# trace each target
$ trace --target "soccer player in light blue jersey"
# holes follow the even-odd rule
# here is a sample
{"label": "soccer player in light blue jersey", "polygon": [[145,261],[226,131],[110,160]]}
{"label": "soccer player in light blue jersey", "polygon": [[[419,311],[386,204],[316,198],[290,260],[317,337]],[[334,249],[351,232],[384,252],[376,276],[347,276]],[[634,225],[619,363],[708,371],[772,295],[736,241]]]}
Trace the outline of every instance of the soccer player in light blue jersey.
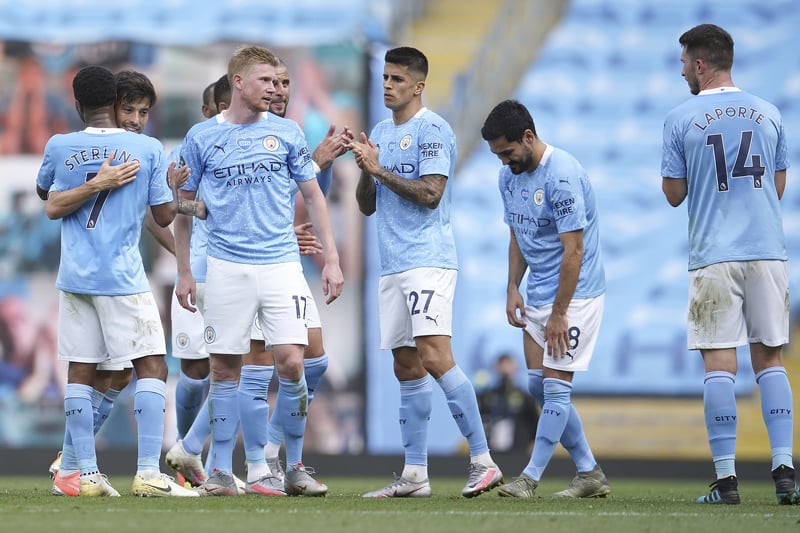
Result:
{"label": "soccer player in light blue jersey", "polygon": [[[544,143],[537,135],[532,117],[526,107],[518,101],[506,100],[494,107],[483,124],[481,135],[503,164],[498,182],[504,205],[504,218],[510,229],[508,278],[506,311],[509,324],[523,329],[523,345],[528,371],[528,389],[541,407],[531,459],[518,478],[498,488],[499,496],[532,498],[557,444],[561,442],[575,463],[577,474],[567,488],[552,495],[557,498],[606,497],[611,489],[588,444],[579,415],[571,399],[574,372],[588,370],[598,335],[603,312],[605,280],[599,245],[597,210],[593,190],[585,171],[577,160],[567,152]],[[524,301],[518,288],[527,270],[527,293]]]}
{"label": "soccer player in light blue jersey", "polygon": [[395,374],[400,384],[400,427],[405,453],[405,464],[401,475],[385,487],[363,495],[371,498],[426,497],[431,495],[427,464],[427,432],[431,409],[432,375],[444,393],[453,417],[469,445],[470,457],[467,482],[461,493],[466,497],[474,497],[502,483],[502,474],[490,455],[473,386],[455,361],[451,350],[452,304],[458,268],[455,244],[450,220],[451,196],[449,182],[453,175],[456,159],[456,138],[448,123],[423,105],[422,95],[428,70],[427,57],[416,48],[400,47],[386,52],[383,77],[384,103],[392,112],[392,117],[377,124],[368,138],[362,131],[360,141],[351,145],[362,174],[357,186],[356,196],[361,212],[368,216],[376,212],[381,268],[379,293],[381,348],[392,350]]}
{"label": "soccer player in light blue jersey", "polygon": [[716,474],[709,493],[697,499],[698,503],[740,504],[735,466],[737,411],[734,385],[737,368],[736,347],[749,344],[751,362],[760,391],[762,414],[768,433],[772,455],[772,474],[779,504],[800,504],[793,466],[793,404],[791,387],[782,361],[782,351],[789,338],[788,279],[780,199],[784,191],[789,160],[781,115],[775,106],[734,86],[731,75],[734,53],[733,38],[723,29],[708,23],[691,28],[680,37],[682,72],[694,97],[673,109],[666,117],[663,131],[662,188],[669,204],[676,208],[687,198],[689,223],[689,278],[688,349],[701,351],[705,369],[703,404],[710,448]]}
{"label": "soccer player in light blue jersey", "polygon": [[[308,405],[312,402],[316,390],[328,366],[328,357],[324,347],[321,322],[315,300],[313,297],[308,303],[308,344],[304,351],[304,370],[308,391]],[[312,154],[312,161],[315,166],[316,176],[323,194],[327,195],[333,179],[333,164],[335,159],[347,152],[349,143],[353,138],[352,132],[345,126],[337,135],[335,125],[331,125],[328,132]],[[265,448],[265,456],[270,470],[279,480],[285,476],[279,459],[280,448],[284,439],[284,434],[279,413],[282,408],[279,394],[273,407],[268,429],[268,442]],[[281,117],[285,117],[291,94],[291,82],[287,66],[281,61],[276,70],[275,92],[270,102],[270,112]],[[259,329],[254,327],[254,334],[251,340],[251,354],[262,352],[268,366],[274,360],[271,345],[266,345]],[[313,235],[311,225],[296,212],[294,221],[296,234],[299,239]],[[309,245],[313,243],[307,243],[306,252],[317,253]],[[301,243],[301,254],[304,247]],[[303,198],[297,198],[299,203]]]}
{"label": "soccer player in light blue jersey", "polygon": [[[329,304],[341,294],[343,279],[326,203],[318,184],[303,133],[295,122],[264,113],[269,107],[278,59],[268,50],[257,45],[239,48],[229,61],[228,74],[232,90],[231,108],[223,113],[224,121],[211,127],[195,126],[185,137],[181,157],[192,173],[180,195],[192,199],[200,185],[208,211],[208,253],[205,302],[205,337],[212,364],[209,406],[216,470],[201,487],[208,494],[233,495],[237,493],[232,476],[232,454],[237,427],[241,423],[248,466],[247,492],[265,494],[260,483],[271,476],[264,454],[267,430],[268,407],[266,401],[269,379],[267,366],[258,360],[242,367],[242,356],[249,352],[252,317],[258,313],[262,330],[272,343],[280,382],[280,400],[288,408],[281,414],[286,438],[287,468],[284,488],[287,494],[325,495],[328,487],[311,477],[313,470],[302,465],[302,445],[306,419],[307,389],[303,371],[303,349],[307,342],[305,307],[310,295],[299,261],[299,249],[293,228],[294,188],[300,189],[323,249],[325,264],[322,270],[322,285]],[[190,283],[175,290],[182,306],[194,311],[195,287]],[[188,247],[188,234],[176,225],[176,248]]]}
{"label": "soccer player in light blue jersey", "polygon": [[[57,471],[61,477],[80,475],[79,496],[119,496],[98,469],[94,441],[92,398],[92,385],[98,363],[117,364],[132,360],[138,377],[134,401],[134,411],[138,428],[138,450],[137,469],[132,488],[134,494],[144,496],[194,496],[198,495],[176,484],[159,470],[163,430],[167,367],[164,361],[166,349],[159,313],[145,274],[138,246],[145,211],[149,206],[157,223],[166,227],[177,213],[176,183],[168,180],[161,144],[157,140],[117,129],[114,111],[116,85],[113,74],[103,67],[91,66],[80,70],[73,80],[76,107],[87,128],[80,132],[55,136],[48,141],[43,162],[37,177],[37,188],[48,191],[46,212],[51,219],[62,219],[61,258],[56,285],[60,292],[58,358],[69,362],[68,381],[65,397],[66,430],[71,440],[79,470],[75,472]],[[107,174],[111,162],[127,169],[125,173]]]}
{"label": "soccer player in light blue jersey", "polygon": [[[173,342],[173,355],[181,359],[181,375],[176,386],[176,404],[179,439],[166,454],[166,462],[194,486],[200,486],[207,477],[206,472],[213,471],[213,448],[210,452],[204,468],[201,453],[210,432],[208,404],[203,398],[208,379],[208,358],[203,337],[203,314],[190,312],[182,307],[175,296],[172,308]],[[178,283],[187,283],[191,273],[196,283],[197,307],[202,311],[206,265],[207,228],[203,221],[195,221],[192,225],[188,264],[180,260]],[[324,357],[319,330],[316,305],[313,299],[308,304],[309,345],[304,352],[307,360],[312,353],[311,363],[327,362],[327,358],[319,360],[315,357]],[[263,494],[284,495],[284,472],[275,451],[274,456],[266,455],[272,477],[261,478],[258,487]],[[252,333],[250,353],[242,359],[245,366],[254,358],[266,358],[267,374],[271,375],[275,368],[271,348],[267,349],[256,317]],[[288,99],[288,73],[284,64],[276,69],[275,93],[270,103],[270,110],[275,103],[277,114],[283,117]],[[203,109],[217,109],[220,113],[230,106],[231,90],[227,75],[223,75],[213,86],[213,107],[204,105]],[[309,223],[294,226],[301,254],[315,254],[322,251]],[[332,138],[330,134],[311,157],[328,169],[338,147],[344,142]],[[309,404],[313,396],[313,391],[327,364],[304,364],[309,391]],[[277,422],[269,428],[270,441],[275,440],[279,448],[284,436]],[[330,179],[318,173],[318,180],[324,193],[330,184]],[[246,485],[234,475],[240,494],[246,490]],[[272,420],[277,421],[280,417],[275,416],[277,405],[272,411]],[[179,219],[176,224],[189,222]],[[269,443],[264,451],[271,449]],[[323,174],[332,174],[322,169]]]}

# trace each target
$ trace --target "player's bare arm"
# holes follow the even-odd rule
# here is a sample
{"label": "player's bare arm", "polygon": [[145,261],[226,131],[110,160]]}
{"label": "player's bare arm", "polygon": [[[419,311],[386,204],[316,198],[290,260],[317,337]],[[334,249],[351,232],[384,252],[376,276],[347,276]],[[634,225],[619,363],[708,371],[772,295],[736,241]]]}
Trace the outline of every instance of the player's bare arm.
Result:
{"label": "player's bare arm", "polygon": [[147,210],[145,214],[144,226],[151,234],[158,243],[171,254],[175,256],[174,236],[168,227],[163,227],[157,224],[154,218],[151,210]]}
{"label": "player's bare arm", "polygon": [[448,177],[440,175],[423,175],[417,180],[406,179],[386,169],[380,165],[378,158],[378,147],[366,137],[365,133],[361,132],[361,142],[352,142],[351,147],[357,163],[363,171],[373,176],[396,194],[408,200],[434,210],[438,205],[444,192]]}
{"label": "player's bare arm", "polygon": [[167,181],[175,199],[176,210],[178,214],[190,216],[195,216],[201,219],[206,219],[207,214],[204,202],[200,202],[192,201],[182,198],[177,194],[177,190],[187,182],[190,175],[190,171],[188,167],[178,167],[175,162],[171,162],[168,168],[167,175]]}
{"label": "player's bare arm", "polygon": [[686,198],[688,190],[687,180],[685,178],[681,179],[665,177],[662,178],[662,190],[666,197],[669,204],[674,207],[678,207],[683,201]]}
{"label": "player's bare arm", "polygon": [[559,282],[552,308],[551,314],[547,321],[545,328],[545,339],[548,349],[548,355],[558,357],[565,357],[569,346],[569,324],[567,318],[567,311],[577,286],[583,255],[583,230],[577,230],[559,234],[563,250],[563,254],[559,274]]}
{"label": "player's bare arm", "polygon": [[140,167],[138,161],[133,161],[112,166],[111,164],[117,152],[113,152],[104,162],[94,177],[77,187],[64,191],[52,191],[47,194],[46,214],[51,219],[59,219],[72,213],[78,209],[89,199],[101,191],[115,189],[135,180]]}
{"label": "player's bare arm", "polygon": [[299,183],[300,190],[307,210],[322,246],[325,262],[322,271],[322,287],[328,304],[335,300],[342,292],[344,281],[339,261],[339,256],[335,241],[325,198],[315,179]]}
{"label": "player's bare arm", "polygon": [[786,169],[775,171],[774,181],[779,201],[782,197],[785,189],[787,172]]}
{"label": "player's bare arm", "polygon": [[[192,220],[188,217],[177,217],[174,223],[174,234],[177,270],[177,279],[175,289],[176,296],[181,306],[192,312],[196,312],[196,281],[191,270],[190,259],[190,243],[192,228]],[[196,197],[196,192],[192,191],[178,190],[179,199],[194,201]]]}
{"label": "player's bare arm", "polygon": [[356,199],[360,210],[364,215],[369,216],[373,214],[376,210],[376,187],[373,177],[367,172],[362,170],[356,189]]}
{"label": "player's bare arm", "polygon": [[527,269],[527,264],[521,251],[513,229],[510,229],[510,235],[508,253],[508,274],[507,297],[506,313],[509,324],[515,327],[522,328],[526,327],[525,316],[525,307],[524,300],[519,290],[520,283]]}

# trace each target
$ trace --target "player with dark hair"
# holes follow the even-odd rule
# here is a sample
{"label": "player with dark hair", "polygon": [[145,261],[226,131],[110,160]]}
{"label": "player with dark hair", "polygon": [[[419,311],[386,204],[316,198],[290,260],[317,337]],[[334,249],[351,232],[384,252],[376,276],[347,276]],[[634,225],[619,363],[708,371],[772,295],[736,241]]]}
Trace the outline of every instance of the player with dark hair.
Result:
{"label": "player with dark hair", "polygon": [[405,466],[400,476],[383,488],[363,494],[368,498],[425,497],[432,495],[428,476],[427,433],[432,406],[433,378],[443,391],[452,415],[469,445],[470,457],[467,482],[462,491],[464,497],[474,497],[502,483],[502,474],[490,455],[473,386],[454,359],[451,346],[452,306],[458,267],[450,217],[450,183],[456,163],[456,138],[449,124],[422,104],[422,95],[428,70],[427,57],[416,48],[400,47],[386,52],[383,76],[384,103],[392,112],[392,117],[376,124],[369,137],[362,131],[361,142],[352,142],[352,149],[362,173],[355,192],[360,211],[367,216],[376,213],[381,269],[379,292],[381,347],[392,351],[395,375],[400,385],[400,427],[405,453]]}
{"label": "player with dark hair", "polygon": [[158,225],[167,226],[178,212],[177,185],[165,167],[163,149],[157,140],[117,128],[115,117],[116,84],[113,74],[105,68],[94,66],[82,68],[72,80],[77,109],[88,128],[80,132],[55,136],[48,142],[36,186],[47,191],[47,217],[62,220],[61,259],[56,286],[60,291],[58,358],[69,362],[68,381],[65,397],[66,437],[75,455],[78,471],[58,470],[59,478],[78,476],[80,496],[119,496],[97,467],[91,389],[98,363],[122,363],[132,360],[138,377],[133,403],[138,428],[137,469],[132,488],[134,494],[145,496],[198,496],[195,492],[183,488],[159,471],[163,431],[167,368],[164,359],[166,348],[159,312],[146,278],[138,246],[145,211],[149,206]]}
{"label": "player with dark hair", "polygon": [[789,160],[781,114],[775,106],[734,86],[731,76],[735,42],[726,30],[711,24],[698,25],[680,35],[682,74],[694,97],[670,111],[665,120],[663,132],[662,189],[670,205],[677,207],[688,198],[689,234],[689,282],[688,350],[700,350],[705,370],[703,399],[706,425],[716,477],[708,494],[700,497],[697,503],[740,504],[735,466],[737,411],[734,386],[737,369],[737,346],[749,345],[751,363],[760,392],[762,412],[770,442],[776,497],[780,504],[800,504],[793,463],[793,394],[782,359],[782,351],[789,338],[789,285],[780,200],[784,191]]}
{"label": "player with dark hair", "polygon": [[[528,389],[541,407],[530,461],[518,478],[498,488],[499,496],[532,498],[560,440],[577,467],[577,474],[567,488],[554,494],[558,498],[605,497],[611,489],[588,444],[579,415],[571,399],[574,372],[588,370],[598,335],[604,306],[605,280],[599,245],[599,231],[594,193],[585,171],[576,159],[565,151],[546,144],[537,136],[533,119],[525,106],[518,101],[506,100],[495,106],[484,122],[480,134],[503,164],[498,182],[504,206],[504,219],[510,230],[506,313],[509,324],[523,330],[523,347],[528,368]],[[526,299],[519,293],[519,285],[528,271]]]}

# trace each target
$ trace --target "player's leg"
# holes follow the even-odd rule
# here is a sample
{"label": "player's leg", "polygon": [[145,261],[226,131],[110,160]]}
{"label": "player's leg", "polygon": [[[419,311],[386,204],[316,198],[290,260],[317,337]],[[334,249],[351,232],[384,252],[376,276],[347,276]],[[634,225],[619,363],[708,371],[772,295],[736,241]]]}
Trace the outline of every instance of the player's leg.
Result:
{"label": "player's leg", "polygon": [[200,412],[207,393],[210,369],[208,354],[205,347],[203,310],[205,298],[205,283],[197,283],[197,305],[199,312],[192,313],[180,305],[174,292],[171,308],[172,340],[172,356],[180,360],[180,374],[176,384],[175,395],[177,430],[179,439],[183,439]]}
{"label": "player's leg", "polygon": [[461,493],[466,497],[473,497],[490,490],[502,482],[504,476],[491,457],[473,385],[455,361],[451,348],[452,322],[452,305],[457,275],[457,270],[434,268],[417,268],[401,274],[402,286],[411,319],[412,332],[423,367],[433,376],[445,395],[449,409],[461,432],[467,440],[470,451],[470,462],[468,470],[468,480]]}
{"label": "player's leg", "polygon": [[793,462],[793,394],[782,359],[783,346],[789,341],[789,313],[785,303],[788,299],[788,277],[786,261],[759,261],[749,263],[745,297],[745,319],[747,324],[752,364],[760,391],[762,414],[768,433],[772,458],[772,476],[775,483],[777,501],[781,504],[800,504],[800,492],[797,487]]}
{"label": "player's leg", "polygon": [[[705,370],[703,399],[705,423],[716,476],[709,493],[698,498],[696,502],[706,504],[740,504],[735,466],[736,444],[736,431],[738,416],[734,389],[737,366],[736,347],[746,344],[746,328],[743,313],[743,277],[737,273],[742,268],[742,263],[719,263],[689,272],[689,292],[690,310],[688,316],[688,349],[701,351]],[[714,298],[707,298],[708,293],[720,295]],[[702,306],[691,303],[702,302]]]}
{"label": "player's leg", "polygon": [[[568,453],[576,466],[577,474],[567,488],[552,495],[555,497],[594,497],[608,494],[610,490],[605,476],[594,456],[585,434],[580,416],[573,403],[570,403],[567,422],[561,437],[560,442]],[[523,331],[523,339],[524,353],[529,355],[528,368],[528,390],[541,408],[544,403],[543,351],[535,342],[528,333]]]}
{"label": "player's leg", "polygon": [[211,380],[208,398],[212,440],[213,462],[216,469],[201,487],[206,493],[214,495],[238,495],[239,491],[233,477],[232,457],[240,422],[238,386],[242,363],[242,356],[248,352],[252,318],[256,313],[259,303],[257,291],[257,275],[254,266],[224,261],[209,256],[205,288],[205,339],[211,360]]}
{"label": "player's leg", "polygon": [[70,309],[69,313],[59,312],[58,337],[58,358],[69,362],[68,379],[65,395],[66,434],[70,441],[75,460],[73,465],[70,452],[66,460],[62,457],[62,465],[54,481],[53,493],[57,489],[63,494],[74,495],[75,467],[79,473],[78,480],[78,494],[82,496],[119,496],[98,469],[94,435],[94,413],[92,407],[93,385],[97,364],[105,360],[107,354],[98,313],[94,305],[94,297],[63,292],[60,295],[59,309]]}
{"label": "player's leg", "polygon": [[266,495],[281,496],[285,495],[282,481],[273,476],[267,463],[264,452],[267,441],[267,427],[270,419],[267,395],[274,371],[273,356],[272,351],[266,351],[263,341],[254,341],[252,332],[250,337],[250,352],[244,356],[238,394],[241,423],[247,468],[247,481],[245,485],[245,492]]}
{"label": "player's leg", "polygon": [[382,276],[379,281],[379,296],[381,349],[391,349],[393,356],[393,368],[395,376],[398,380],[400,393],[399,418],[400,431],[404,453],[404,465],[401,475],[384,487],[364,494],[368,498],[429,497],[431,493],[428,471],[428,430],[432,408],[432,380],[423,366],[415,346],[409,313],[400,274]]}
{"label": "player's leg", "polygon": [[[304,370],[308,391],[308,401],[309,407],[313,400],[315,392],[328,366],[328,357],[325,352],[319,314],[313,297],[307,304],[308,343],[304,352]],[[280,423],[280,417],[275,416],[275,412],[280,409],[279,395],[274,406],[268,429],[268,442],[264,449],[268,467],[275,477],[283,479],[284,472],[279,459],[279,451],[284,439],[283,429]],[[272,356],[270,345],[269,349],[264,348],[268,353],[266,361]]]}
{"label": "player's leg", "polygon": [[[305,347],[308,343],[307,322],[307,307],[311,296],[299,262],[273,266],[264,272],[263,280],[272,280],[272,286],[263,301],[265,305],[260,311],[260,320],[265,339],[269,339],[273,347],[275,368],[279,378],[278,403],[280,407],[276,412],[284,433],[287,466],[284,485],[287,495],[321,496],[327,493],[327,486],[312,477],[314,470],[302,463],[302,450],[307,418],[308,392],[303,363]],[[280,280],[276,285],[273,280]]]}
{"label": "player's leg", "polygon": [[95,299],[108,352],[108,360],[111,364],[132,361],[137,377],[134,399],[134,414],[137,424],[137,469],[131,489],[135,495],[150,496],[192,497],[198,494],[173,482],[171,478],[160,472],[160,464],[164,427],[167,366],[165,361],[166,347],[159,311],[152,293],[147,292],[126,296],[99,296]]}
{"label": "player's leg", "polygon": [[[570,340],[568,353],[558,357],[546,355],[545,326],[552,311],[552,306],[532,307],[527,305],[525,313],[527,324],[523,335],[526,363],[533,372],[542,369],[542,409],[537,426],[536,436],[530,460],[520,477],[511,483],[499,487],[500,496],[532,497],[557,445],[563,438],[573,413],[577,414],[571,398],[573,372],[588,370],[596,343],[605,299],[601,296],[596,298],[572,301],[567,312]],[[578,473],[567,488],[554,494],[555,497],[604,497],[610,493],[610,487],[603,472],[596,463],[578,417],[571,427],[570,440],[583,443],[585,450],[583,454],[587,469],[578,468]],[[585,457],[591,457],[590,463]]]}

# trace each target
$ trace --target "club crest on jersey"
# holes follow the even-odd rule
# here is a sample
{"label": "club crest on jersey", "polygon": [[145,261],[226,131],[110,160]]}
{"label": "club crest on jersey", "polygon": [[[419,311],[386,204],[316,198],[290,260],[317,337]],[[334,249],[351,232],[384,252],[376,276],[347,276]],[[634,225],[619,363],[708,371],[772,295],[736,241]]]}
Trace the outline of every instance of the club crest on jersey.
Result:
{"label": "club crest on jersey", "polygon": [[544,193],[543,189],[537,189],[534,193],[533,202],[534,200],[535,205],[540,206],[543,204],[544,200]]}
{"label": "club crest on jersey", "polygon": [[273,152],[279,149],[280,144],[279,140],[274,135],[269,135],[262,140],[262,144],[265,149],[270,152]]}
{"label": "club crest on jersey", "polygon": [[209,326],[207,326],[204,331],[204,336],[206,344],[207,343],[211,343],[215,341],[216,339],[216,333],[213,327]]}
{"label": "club crest on jersey", "polygon": [[176,345],[181,348],[184,349],[188,347],[189,343],[189,336],[185,333],[179,333],[176,337]]}
{"label": "club crest on jersey", "polygon": [[403,136],[400,141],[399,146],[401,150],[405,150],[408,149],[412,142],[412,137],[410,134],[406,134],[408,135]]}

